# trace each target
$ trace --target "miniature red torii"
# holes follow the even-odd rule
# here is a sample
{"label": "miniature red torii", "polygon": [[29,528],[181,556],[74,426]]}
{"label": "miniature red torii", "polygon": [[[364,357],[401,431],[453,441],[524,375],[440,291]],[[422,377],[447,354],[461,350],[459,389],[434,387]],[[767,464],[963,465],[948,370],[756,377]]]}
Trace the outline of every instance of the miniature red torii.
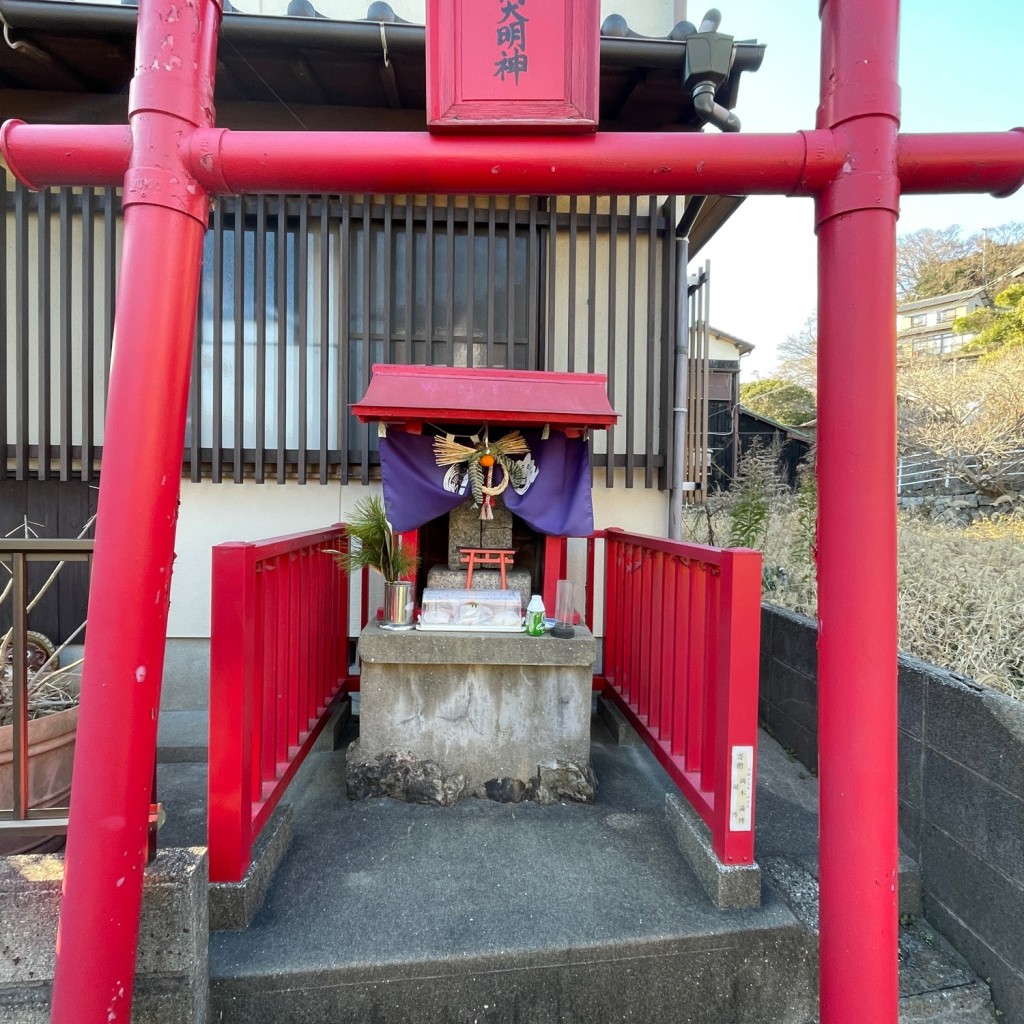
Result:
{"label": "miniature red torii", "polygon": [[1024,133],[900,135],[897,73],[899,0],[821,0],[822,40],[821,98],[816,129],[787,135],[598,134],[588,138],[517,137],[437,138],[415,133],[231,132],[214,128],[213,94],[221,0],[140,0],[135,74],[129,98],[129,126],[50,127],[7,122],[0,133],[3,154],[12,171],[28,185],[123,185],[124,236],[89,608],[90,633],[79,724],[52,1008],[53,1024],[100,1024],[129,1019],[180,479],[180,468],[202,248],[211,196],[266,191],[476,194],[777,194],[814,196],[819,244],[819,671],[821,1019],[824,1024],[897,1022],[897,823],[895,433],[895,228],[901,192],[1012,192],[1024,182]]}

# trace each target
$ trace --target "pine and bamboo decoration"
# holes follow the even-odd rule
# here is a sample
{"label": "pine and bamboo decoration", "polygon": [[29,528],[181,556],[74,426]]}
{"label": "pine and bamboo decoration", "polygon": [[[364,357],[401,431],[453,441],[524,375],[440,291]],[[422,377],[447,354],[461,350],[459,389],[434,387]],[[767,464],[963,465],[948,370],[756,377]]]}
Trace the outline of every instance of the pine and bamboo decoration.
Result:
{"label": "pine and bamboo decoration", "polygon": [[[525,483],[525,471],[521,463],[513,460],[511,456],[528,454],[529,449],[525,440],[518,431],[513,431],[491,443],[485,431],[483,443],[476,446],[463,445],[450,435],[436,436],[433,445],[436,463],[440,466],[464,464],[474,499],[473,507],[481,507],[480,517],[483,521],[493,519],[492,505],[494,497],[501,494],[510,482],[518,488]],[[494,466],[499,466],[505,473],[499,485],[493,485]]]}
{"label": "pine and bamboo decoration", "polygon": [[346,524],[349,544],[346,551],[333,551],[337,565],[346,572],[360,571],[365,567],[373,568],[381,574],[386,582],[394,583],[415,572],[419,560],[396,540],[392,526],[387,517],[384,502],[380,497],[374,496],[358,502]]}

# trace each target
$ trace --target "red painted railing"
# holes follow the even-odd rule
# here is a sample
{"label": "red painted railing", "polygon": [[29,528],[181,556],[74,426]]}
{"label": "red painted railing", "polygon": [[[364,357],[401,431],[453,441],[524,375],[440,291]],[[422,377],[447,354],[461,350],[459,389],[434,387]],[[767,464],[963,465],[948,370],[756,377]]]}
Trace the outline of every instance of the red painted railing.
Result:
{"label": "red painted railing", "polygon": [[[761,553],[743,549],[721,549],[654,538],[612,529],[605,531],[604,675],[609,692],[679,788],[709,826],[716,855],[725,864],[753,863],[754,789],[756,761],[761,578]],[[593,563],[593,541],[588,546],[588,569]],[[588,610],[593,587],[588,586]]]}
{"label": "red painted railing", "polygon": [[344,525],[337,525],[328,530],[282,537],[254,543],[234,542],[214,546],[213,553],[209,765],[209,835],[210,877],[212,881],[240,881],[249,866],[253,843],[326,722],[330,706],[348,678],[349,577],[336,568],[331,552],[348,543]]}

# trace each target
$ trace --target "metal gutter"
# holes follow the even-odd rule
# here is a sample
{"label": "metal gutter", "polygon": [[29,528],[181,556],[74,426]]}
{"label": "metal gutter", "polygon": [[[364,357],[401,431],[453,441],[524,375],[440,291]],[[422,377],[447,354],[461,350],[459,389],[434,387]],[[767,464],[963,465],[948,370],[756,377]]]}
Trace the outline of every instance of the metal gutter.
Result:
{"label": "metal gutter", "polygon": [[[224,41],[277,48],[284,44],[315,48],[342,48],[376,54],[381,48],[380,21],[343,21],[321,18],[255,15],[231,12],[223,16],[221,37]],[[138,12],[137,7],[44,0],[0,0],[0,13],[13,31],[41,31],[63,36],[124,34],[134,39]],[[656,70],[682,70],[686,41],[602,37],[600,46],[601,66],[609,68],[643,67]],[[425,27],[388,21],[385,26],[389,51],[396,54],[420,55],[424,53]],[[756,71],[763,61],[766,45],[748,41],[736,43],[735,71]]]}

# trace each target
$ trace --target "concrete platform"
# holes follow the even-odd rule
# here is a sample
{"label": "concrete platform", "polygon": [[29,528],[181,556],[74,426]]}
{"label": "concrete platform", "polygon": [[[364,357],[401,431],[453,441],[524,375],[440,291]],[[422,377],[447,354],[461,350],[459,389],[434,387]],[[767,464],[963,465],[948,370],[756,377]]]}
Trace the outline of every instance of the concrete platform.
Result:
{"label": "concrete platform", "polygon": [[[676,848],[663,806],[672,785],[644,746],[619,744],[596,716],[592,723],[592,754],[599,781],[596,803],[547,806],[468,800],[451,809],[381,800],[346,800],[344,747],[357,733],[351,722],[338,750],[312,753],[289,795],[295,832],[264,904],[246,930],[210,935],[210,1020],[297,1024],[360,1022],[671,1022],[682,1024],[807,1024],[816,1018],[817,780],[769,737],[761,734],[756,858],[766,868],[761,909],[717,911]],[[980,1024],[994,1019],[986,987],[927,925],[916,921],[901,929],[901,1024]],[[160,844],[201,844],[205,837],[205,763],[161,763],[158,785],[169,816]],[[917,877],[911,862],[901,878],[906,900],[916,899]]]}
{"label": "concrete platform", "polygon": [[[596,803],[543,806],[467,800],[452,808],[434,808],[386,800],[346,801],[343,757],[324,753],[305,793],[294,806],[294,839],[265,904],[246,931],[213,934],[210,951],[211,1019],[227,1022],[462,1021],[642,1021],[702,1024],[803,1024],[813,1010],[813,944],[791,910],[769,892],[760,910],[718,913],[678,852],[665,820],[664,801],[670,782],[645,749],[618,747],[597,723],[592,754],[599,781]],[[766,967],[786,963],[784,972]]]}

